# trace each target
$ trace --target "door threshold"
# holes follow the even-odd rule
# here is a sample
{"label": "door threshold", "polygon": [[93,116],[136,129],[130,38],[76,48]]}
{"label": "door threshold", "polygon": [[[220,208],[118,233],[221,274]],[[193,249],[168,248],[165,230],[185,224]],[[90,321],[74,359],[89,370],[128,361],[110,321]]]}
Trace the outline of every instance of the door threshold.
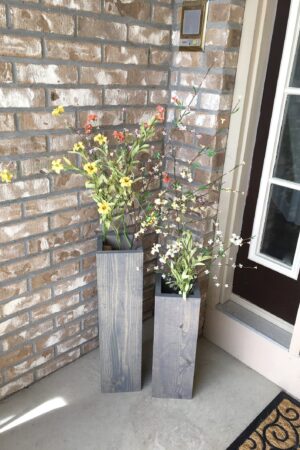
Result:
{"label": "door threshold", "polygon": [[225,314],[233,318],[272,340],[288,350],[290,347],[292,337],[292,333],[288,331],[255,313],[235,302],[231,300],[229,300],[224,303],[216,305],[216,308]]}

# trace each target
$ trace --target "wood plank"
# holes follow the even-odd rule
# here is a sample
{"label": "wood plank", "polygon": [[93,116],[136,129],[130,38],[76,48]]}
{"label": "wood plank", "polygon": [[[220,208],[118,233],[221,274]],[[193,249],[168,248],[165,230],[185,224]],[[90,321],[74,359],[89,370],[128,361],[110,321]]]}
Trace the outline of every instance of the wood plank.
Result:
{"label": "wood plank", "polygon": [[101,391],[105,393],[137,391],[141,389],[142,326],[143,278],[143,251],[141,250],[97,252],[97,276],[99,311],[100,370],[101,374]]}
{"label": "wood plank", "polygon": [[153,357],[152,384],[152,393],[153,397],[166,398],[188,399],[192,398],[195,366],[195,362],[198,332],[200,308],[200,296],[189,297],[185,302],[180,295],[160,294],[156,293],[155,304],[154,340]]}

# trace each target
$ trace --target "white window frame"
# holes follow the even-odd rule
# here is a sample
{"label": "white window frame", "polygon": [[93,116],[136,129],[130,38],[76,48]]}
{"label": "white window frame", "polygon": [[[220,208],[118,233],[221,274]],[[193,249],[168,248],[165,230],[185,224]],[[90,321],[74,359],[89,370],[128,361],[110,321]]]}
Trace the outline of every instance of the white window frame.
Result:
{"label": "white window frame", "polygon": [[289,87],[290,79],[297,47],[300,29],[300,4],[299,0],[293,0],[291,6],[291,13],[289,18],[281,65],[277,86],[266,152],[255,216],[248,258],[255,262],[293,279],[297,279],[300,271],[300,232],[292,267],[278,260],[260,252],[261,244],[263,236],[271,189],[273,185],[281,186],[295,190],[300,191],[300,183],[290,181],[277,178],[273,176],[276,160],[282,124],[284,119],[285,107],[288,95],[300,95],[300,88]]}

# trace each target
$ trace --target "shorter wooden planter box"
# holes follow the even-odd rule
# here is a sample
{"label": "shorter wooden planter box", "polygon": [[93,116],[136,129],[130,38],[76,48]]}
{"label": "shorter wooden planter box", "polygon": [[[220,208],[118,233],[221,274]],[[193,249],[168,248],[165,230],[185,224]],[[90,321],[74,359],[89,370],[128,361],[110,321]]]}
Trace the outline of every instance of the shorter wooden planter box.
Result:
{"label": "shorter wooden planter box", "polygon": [[153,356],[152,383],[152,397],[183,399],[191,399],[192,397],[199,323],[200,305],[201,304],[199,287],[195,289],[194,293],[185,300],[180,295],[162,293],[161,277],[159,275],[156,280],[155,309],[154,335]]}
{"label": "shorter wooden planter box", "polygon": [[[101,238],[99,238],[97,256],[97,277],[99,312],[99,334],[100,356],[101,389],[102,393],[126,392],[137,391],[141,389],[142,326],[143,282],[143,252],[142,248],[135,250],[113,250],[103,251]],[[116,240],[114,236],[108,236],[107,242],[114,248]]]}

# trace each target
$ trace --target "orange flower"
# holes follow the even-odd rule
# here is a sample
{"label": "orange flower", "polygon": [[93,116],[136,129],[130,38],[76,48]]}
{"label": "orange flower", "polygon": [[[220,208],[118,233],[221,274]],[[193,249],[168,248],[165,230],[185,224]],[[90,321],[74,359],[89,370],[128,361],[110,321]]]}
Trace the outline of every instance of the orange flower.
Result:
{"label": "orange flower", "polygon": [[124,142],[125,140],[125,134],[122,132],[118,131],[114,131],[113,133],[113,137],[120,142]]}
{"label": "orange flower", "polygon": [[93,128],[91,124],[87,123],[86,122],[84,129],[85,127],[85,132],[86,134],[90,134],[91,133]]}
{"label": "orange flower", "polygon": [[170,176],[167,174],[169,173],[163,172],[163,182],[165,183],[169,183],[171,180]]}
{"label": "orange flower", "polygon": [[88,114],[87,121],[96,121],[98,116],[95,114],[90,114],[89,116]]}
{"label": "orange flower", "polygon": [[157,106],[156,110],[157,112],[155,116],[156,120],[161,121],[159,122],[163,122],[165,118],[165,109],[161,106]]}

